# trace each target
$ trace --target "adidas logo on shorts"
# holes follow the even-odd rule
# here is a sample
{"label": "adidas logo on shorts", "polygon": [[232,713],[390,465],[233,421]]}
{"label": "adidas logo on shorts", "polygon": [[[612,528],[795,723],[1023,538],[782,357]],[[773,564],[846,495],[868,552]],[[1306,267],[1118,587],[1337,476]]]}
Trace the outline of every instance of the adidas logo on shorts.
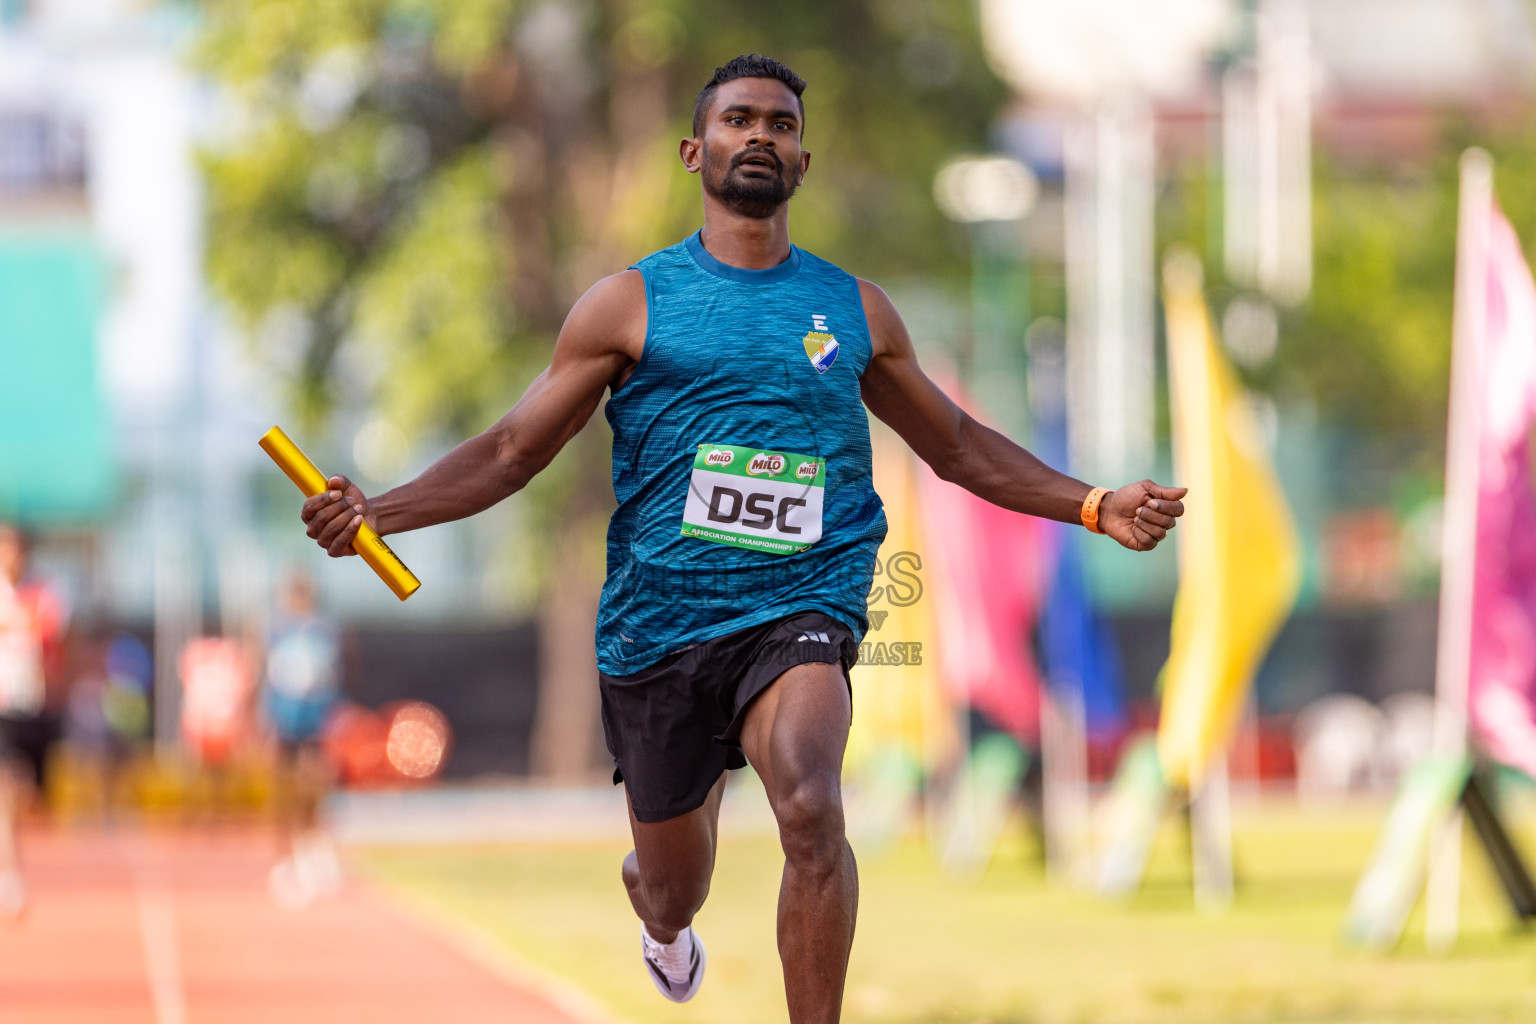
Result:
{"label": "adidas logo on shorts", "polygon": [[825,632],[810,631],[801,635],[798,639],[799,642],[810,641],[825,643],[830,643],[830,639]]}

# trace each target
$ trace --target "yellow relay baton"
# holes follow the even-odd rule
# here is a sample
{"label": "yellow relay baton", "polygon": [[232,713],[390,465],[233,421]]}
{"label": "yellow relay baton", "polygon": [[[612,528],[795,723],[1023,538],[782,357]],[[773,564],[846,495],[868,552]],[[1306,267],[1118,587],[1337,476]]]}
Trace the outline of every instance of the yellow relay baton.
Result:
{"label": "yellow relay baton", "polygon": [[[420,582],[365,520],[359,527],[351,546],[403,602],[420,587]],[[274,426],[260,439],[259,444],[306,496],[313,496],[329,490],[328,480],[298,446],[278,426]]]}

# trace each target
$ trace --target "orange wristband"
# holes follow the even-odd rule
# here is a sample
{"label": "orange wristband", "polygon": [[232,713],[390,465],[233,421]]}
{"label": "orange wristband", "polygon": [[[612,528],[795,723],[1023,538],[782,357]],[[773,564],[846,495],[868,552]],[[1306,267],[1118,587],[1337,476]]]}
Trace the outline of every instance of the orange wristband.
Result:
{"label": "orange wristband", "polygon": [[1104,532],[1098,525],[1100,507],[1104,498],[1112,492],[1110,488],[1097,487],[1092,490],[1084,501],[1081,512],[1081,522],[1091,532],[1100,534]]}

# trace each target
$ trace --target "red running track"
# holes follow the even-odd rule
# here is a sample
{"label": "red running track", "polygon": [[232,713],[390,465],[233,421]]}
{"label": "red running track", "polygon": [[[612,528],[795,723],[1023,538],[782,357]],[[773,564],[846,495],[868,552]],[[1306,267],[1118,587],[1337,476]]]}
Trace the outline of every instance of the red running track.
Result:
{"label": "red running track", "polygon": [[298,911],[279,909],[267,894],[266,877],[276,850],[270,838],[248,831],[120,831],[58,832],[23,836],[22,854],[31,900],[17,923],[0,923],[0,1020],[8,1024],[290,1024],[420,1024],[448,1020],[461,1024],[590,1024],[460,951],[454,944],[401,916],[364,885],[351,884],[338,896]]}

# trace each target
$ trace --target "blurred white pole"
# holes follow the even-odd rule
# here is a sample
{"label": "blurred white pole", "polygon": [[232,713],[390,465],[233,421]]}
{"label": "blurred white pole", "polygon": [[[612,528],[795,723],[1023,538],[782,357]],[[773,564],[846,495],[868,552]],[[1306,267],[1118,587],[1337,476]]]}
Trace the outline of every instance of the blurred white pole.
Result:
{"label": "blurred white pole", "polygon": [[1263,5],[1264,29],[1259,41],[1260,87],[1267,95],[1261,107],[1269,108],[1271,121],[1260,138],[1265,151],[1260,170],[1274,178],[1263,190],[1271,198],[1261,216],[1265,244],[1258,265],[1259,279],[1266,292],[1283,303],[1297,303],[1309,293],[1312,279],[1312,190],[1311,186],[1312,62],[1307,11],[1301,0],[1269,0]]}
{"label": "blurred white pole", "polygon": [[1463,812],[1459,804],[1448,814],[1440,833],[1429,836],[1429,874],[1426,887],[1426,947],[1432,952],[1446,952],[1454,945],[1459,929],[1459,913]]}
{"label": "blurred white pole", "polygon": [[1245,699],[1232,745],[1231,761],[1236,767],[1239,774],[1245,777],[1241,791],[1246,796],[1256,795],[1262,790],[1262,739],[1259,726],[1259,714],[1256,687],[1250,687]]}
{"label": "blurred white pole", "polygon": [[180,530],[164,524],[157,529],[154,557],[154,679],[153,710],[155,747],[161,753],[173,750],[180,744],[181,685],[178,662],[182,651],[195,632],[194,617],[200,611],[196,606],[197,586],[193,577],[197,565]]}
{"label": "blurred white pole", "polygon": [[1066,334],[1065,357],[1069,464],[1080,474],[1089,475],[1096,470],[1093,458],[1096,449],[1094,340],[1096,336],[1096,308],[1090,300],[1095,288],[1096,247],[1096,197],[1094,185],[1097,164],[1094,123],[1088,114],[1073,114],[1067,122],[1064,137],[1064,271],[1066,298]]}
{"label": "blurred white pole", "polygon": [[1222,168],[1223,204],[1223,259],[1228,279],[1249,287],[1256,283],[1259,258],[1259,187],[1256,96],[1255,74],[1250,66],[1243,65],[1227,69],[1222,78]]}
{"label": "blurred white pole", "polygon": [[267,563],[261,552],[260,544],[253,531],[231,526],[223,543],[215,549],[221,632],[226,637],[245,639],[254,638],[258,643],[263,642],[269,627],[272,588]]}
{"label": "blurred white pole", "polygon": [[1107,347],[1101,369],[1118,361],[1122,368],[1116,395],[1106,395],[1105,411],[1113,419],[1118,408],[1120,419],[1119,435],[1106,455],[1118,462],[1118,472],[1108,478],[1118,483],[1147,476],[1153,455],[1155,395],[1154,358],[1154,269],[1156,265],[1154,242],[1154,130],[1150,106],[1139,98],[1118,103],[1110,130],[1119,146],[1120,167],[1109,171],[1120,175],[1120,257],[1124,262],[1119,272],[1119,305],[1102,305],[1105,319],[1118,325],[1118,336]]}
{"label": "blurred white pole", "polygon": [[1488,245],[1493,198],[1491,158],[1481,149],[1470,149],[1462,156],[1448,425],[1436,679],[1436,750],[1453,756],[1465,752],[1467,720],[1467,676],[1470,664],[1474,559],[1476,550],[1478,415],[1477,387],[1486,322]]}
{"label": "blurred white pole", "polygon": [[[1468,701],[1478,489],[1478,388],[1486,321],[1488,245],[1493,199],[1492,164],[1487,152],[1474,148],[1464,152],[1461,163],[1452,353],[1451,364],[1436,675],[1435,748],[1444,757],[1464,757],[1467,751]],[[1456,938],[1460,882],[1460,809],[1452,817],[1453,839],[1449,836],[1432,847],[1426,911],[1427,941],[1432,948],[1445,948]]]}
{"label": "blurred white pole", "polygon": [[1092,114],[1078,116],[1068,130],[1066,142],[1066,234],[1068,334],[1069,433],[1073,464],[1092,477],[1119,481],[1144,474],[1152,456],[1154,395],[1153,362],[1153,122],[1146,102],[1130,93],[1099,103]]}
{"label": "blurred white pole", "polygon": [[1045,839],[1047,872],[1054,880],[1088,885],[1092,877],[1091,834],[1091,812],[1088,788],[1086,716],[1080,685],[1075,680],[1057,680],[1041,688],[1042,809]]}
{"label": "blurred white pole", "polygon": [[1227,759],[1224,753],[1213,757],[1199,789],[1190,794],[1190,824],[1195,904],[1203,913],[1218,913],[1230,908],[1234,891],[1231,813]]}
{"label": "blurred white pole", "polygon": [[1092,458],[1086,465],[1118,482],[1125,464],[1124,428],[1115,412],[1116,401],[1124,392],[1131,370],[1119,356],[1128,349],[1130,338],[1124,329],[1129,300],[1126,276],[1137,261],[1138,253],[1128,252],[1126,204],[1132,190],[1123,166],[1129,157],[1128,143],[1116,112],[1107,101],[1101,104],[1095,117],[1093,195],[1094,260],[1091,290],[1085,297],[1068,296],[1069,306],[1075,297],[1090,304],[1093,328],[1091,340],[1092,392],[1086,403],[1091,411]]}
{"label": "blurred white pole", "polygon": [[1222,82],[1224,225],[1224,260],[1229,278],[1288,304],[1298,302],[1310,292],[1312,272],[1311,187],[1312,59],[1306,9],[1299,0],[1263,0],[1255,15],[1255,50],[1253,58],[1227,70]]}

